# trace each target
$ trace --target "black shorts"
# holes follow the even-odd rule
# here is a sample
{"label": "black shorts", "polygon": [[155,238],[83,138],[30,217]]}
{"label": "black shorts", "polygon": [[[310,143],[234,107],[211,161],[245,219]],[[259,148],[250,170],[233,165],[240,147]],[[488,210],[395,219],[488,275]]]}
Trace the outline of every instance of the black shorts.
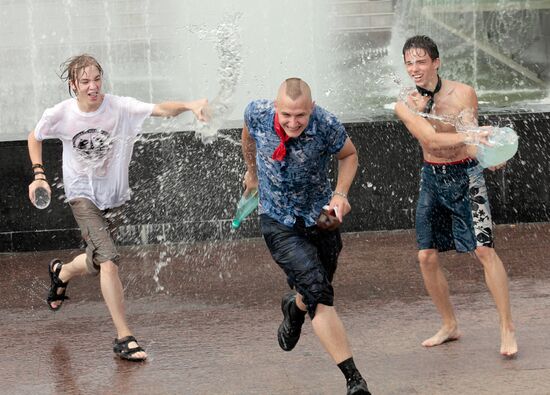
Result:
{"label": "black shorts", "polygon": [[313,320],[317,304],[332,306],[334,298],[334,291],[331,283],[337,266],[337,260],[342,247],[342,242],[339,230],[326,231],[315,226],[305,227],[303,218],[297,218],[294,228],[281,224],[263,213],[260,217],[262,233],[273,258],[286,274],[289,286],[301,294],[310,316]]}

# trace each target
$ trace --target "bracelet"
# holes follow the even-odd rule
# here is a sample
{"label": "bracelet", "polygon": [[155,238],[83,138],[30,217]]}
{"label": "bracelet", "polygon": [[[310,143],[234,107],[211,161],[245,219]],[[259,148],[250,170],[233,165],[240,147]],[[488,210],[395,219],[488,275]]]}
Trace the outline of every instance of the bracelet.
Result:
{"label": "bracelet", "polygon": [[33,173],[33,178],[36,179],[37,179],[36,176],[39,175],[44,175],[42,176],[44,177],[39,179],[43,179],[45,180],[47,178],[45,172],[41,171],[38,171]]}
{"label": "bracelet", "polygon": [[33,164],[32,166],[32,170],[36,169],[37,168],[42,168],[40,169],[44,170],[44,166],[41,164]]}
{"label": "bracelet", "polygon": [[340,196],[346,199],[348,199],[348,196],[345,194],[341,192],[335,191],[333,191],[333,196],[336,195]]}

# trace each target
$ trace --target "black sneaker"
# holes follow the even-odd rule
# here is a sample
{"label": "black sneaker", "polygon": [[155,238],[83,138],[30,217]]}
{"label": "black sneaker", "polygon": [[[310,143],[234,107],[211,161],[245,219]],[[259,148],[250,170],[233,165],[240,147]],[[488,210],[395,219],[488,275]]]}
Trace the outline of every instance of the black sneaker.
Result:
{"label": "black sneaker", "polygon": [[278,329],[278,341],[281,348],[286,351],[291,351],[297,343],[300,337],[302,325],[305,317],[305,313],[292,316],[292,309],[296,302],[295,301],[296,295],[293,293],[289,293],[282,298],[281,307],[284,317],[284,318]]}
{"label": "black sneaker", "polygon": [[349,382],[347,386],[347,395],[371,395],[371,394],[368,389],[367,384],[365,380],[361,378],[361,379],[362,380]]}

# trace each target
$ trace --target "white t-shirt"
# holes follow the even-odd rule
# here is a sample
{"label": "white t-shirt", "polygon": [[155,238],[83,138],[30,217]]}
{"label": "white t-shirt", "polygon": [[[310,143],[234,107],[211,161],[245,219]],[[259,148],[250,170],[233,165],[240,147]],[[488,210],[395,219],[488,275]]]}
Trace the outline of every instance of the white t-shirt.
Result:
{"label": "white t-shirt", "polygon": [[76,99],[68,99],[45,111],[35,129],[35,138],[39,141],[52,138],[59,138],[63,144],[63,179],[66,198],[70,200],[81,197],[89,199],[100,209],[117,207],[129,200],[131,193],[128,180],[128,171],[136,136],[141,130],[144,120],[151,115],[155,104],[144,103],[130,97],[123,97],[106,94],[100,107],[96,111],[87,113],[79,110]]}

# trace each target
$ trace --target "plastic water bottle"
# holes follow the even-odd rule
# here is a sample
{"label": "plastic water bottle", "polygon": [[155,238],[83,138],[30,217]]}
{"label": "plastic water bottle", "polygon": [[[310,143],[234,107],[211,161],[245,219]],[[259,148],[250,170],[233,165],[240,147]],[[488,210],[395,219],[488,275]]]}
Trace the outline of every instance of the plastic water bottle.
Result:
{"label": "plastic water bottle", "polygon": [[480,144],[477,148],[477,159],[482,167],[486,168],[496,166],[505,162],[512,158],[516,154],[518,147],[518,142],[519,138],[514,130],[508,127],[497,128],[495,127],[492,134],[489,137],[488,141],[491,146],[488,146]]}
{"label": "plastic water bottle", "polygon": [[35,191],[35,198],[33,203],[37,209],[44,209],[48,207],[50,203],[50,194],[46,188],[42,187],[38,187]]}
{"label": "plastic water bottle", "polygon": [[257,208],[259,200],[258,190],[254,188],[250,191],[248,195],[243,194],[238,202],[237,207],[236,213],[231,225],[233,229],[237,229],[241,224],[241,222]]}

